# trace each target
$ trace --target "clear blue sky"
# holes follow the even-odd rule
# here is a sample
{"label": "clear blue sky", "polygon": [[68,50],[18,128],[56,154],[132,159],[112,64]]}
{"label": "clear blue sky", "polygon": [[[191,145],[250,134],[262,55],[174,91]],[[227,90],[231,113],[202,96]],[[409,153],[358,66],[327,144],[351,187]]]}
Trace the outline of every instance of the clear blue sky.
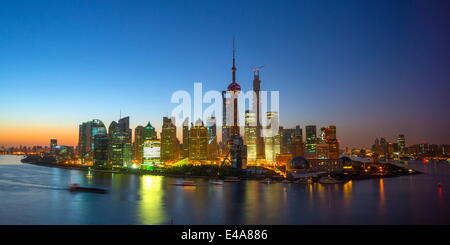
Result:
{"label": "clear blue sky", "polygon": [[23,138],[10,136],[29,130],[40,134],[33,138],[33,142],[46,144],[51,137],[59,138],[62,144],[76,144],[79,122],[97,118],[108,124],[119,117],[119,111],[131,117],[132,127],[151,121],[159,129],[163,116],[168,115],[175,105],[170,103],[170,94],[179,89],[193,91],[193,82],[203,82],[204,89],[224,90],[230,81],[231,43],[234,35],[237,45],[237,78],[244,90],[251,89],[252,79],[251,66],[266,65],[261,74],[263,90],[280,90],[281,104],[280,119],[285,127],[312,124],[337,126],[338,135],[344,146],[369,146],[376,137],[383,136],[392,141],[399,133],[405,134],[408,142],[450,143],[449,89],[450,85],[450,1],[316,1],[193,1],[103,1],[87,0],[23,1],[17,0],[0,2],[0,144],[19,144]]}

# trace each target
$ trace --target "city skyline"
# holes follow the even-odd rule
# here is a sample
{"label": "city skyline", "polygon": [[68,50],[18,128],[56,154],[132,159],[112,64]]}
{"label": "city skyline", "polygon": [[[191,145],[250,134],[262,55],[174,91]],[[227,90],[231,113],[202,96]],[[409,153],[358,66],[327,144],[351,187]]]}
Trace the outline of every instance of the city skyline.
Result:
{"label": "city skyline", "polygon": [[[230,73],[231,41],[234,36],[237,41],[237,81],[245,91],[251,90],[253,77],[251,66],[266,65],[261,72],[261,90],[280,90],[280,125],[285,128],[336,125],[342,146],[371,147],[375,138],[383,137],[393,142],[399,134],[405,134],[408,145],[423,142],[447,144],[450,133],[448,127],[450,120],[445,110],[450,101],[447,95],[450,75],[447,69],[449,61],[445,55],[448,50],[449,32],[445,23],[437,24],[444,16],[437,3],[419,3],[409,4],[400,1],[395,3],[342,3],[349,8],[320,7],[313,3],[284,2],[276,7],[271,4],[255,7],[249,2],[227,6],[223,2],[194,6],[184,2],[188,11],[169,13],[171,9],[166,3],[156,4],[149,16],[134,3],[79,3],[75,6],[61,2],[58,11],[46,9],[39,18],[35,11],[25,18],[27,7],[19,8],[17,3],[10,3],[0,12],[6,22],[0,30],[7,37],[1,49],[3,56],[0,60],[1,105],[0,145],[47,145],[50,138],[56,138],[63,145],[78,145],[78,123],[100,118],[107,126],[121,114],[130,117],[130,128],[150,122],[160,134],[163,116],[170,116],[170,111],[175,105],[170,103],[170,95],[177,90],[193,91],[193,82],[202,82],[205,90],[224,90],[231,81]],[[179,33],[171,28],[196,30],[196,34],[174,42]],[[215,17],[213,12],[233,7],[236,11],[225,15],[225,21]],[[145,29],[146,24],[158,27],[152,20],[159,20],[161,37]],[[124,7],[122,14],[130,19],[128,28],[113,11]],[[104,11],[104,19],[89,24],[93,13]],[[305,14],[282,19],[280,16],[295,10]],[[251,21],[246,24],[226,21],[236,19]],[[193,17],[201,9],[209,9],[210,12]],[[23,14],[15,21],[11,21],[10,14]],[[207,20],[214,21],[203,27],[193,28]],[[244,17],[250,4],[253,11],[249,17]],[[175,14],[179,17],[175,22],[168,19]],[[225,27],[208,31],[214,25]],[[386,15],[386,19],[375,18],[380,14]],[[86,17],[83,21],[73,21],[78,17]],[[52,18],[61,18],[61,23],[54,22]],[[358,17],[361,24],[351,22]],[[40,22],[33,22],[31,18],[38,18]],[[159,15],[158,11],[164,12],[164,17]],[[38,5],[27,8],[39,9]],[[120,39],[123,33],[127,39]],[[399,13],[398,8],[406,9]]]}

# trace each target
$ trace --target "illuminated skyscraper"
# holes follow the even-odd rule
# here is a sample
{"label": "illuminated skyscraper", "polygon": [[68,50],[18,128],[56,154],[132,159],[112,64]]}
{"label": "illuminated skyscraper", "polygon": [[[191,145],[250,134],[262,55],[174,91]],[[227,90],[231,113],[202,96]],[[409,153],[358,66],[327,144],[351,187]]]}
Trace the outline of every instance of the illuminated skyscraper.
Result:
{"label": "illuminated skyscraper", "polygon": [[191,127],[189,134],[189,160],[207,160],[208,158],[208,131],[201,120],[200,119],[196,122],[195,126]]}
{"label": "illuminated skyscraper", "polygon": [[110,143],[110,138],[106,135],[101,134],[94,136],[93,164],[96,166],[104,166],[108,164],[108,147]]}
{"label": "illuminated skyscraper", "polygon": [[257,153],[257,130],[255,113],[249,110],[246,110],[245,119],[245,127],[244,134],[245,144],[247,147],[247,160],[248,162],[252,162],[256,161]]}
{"label": "illuminated skyscraper", "polygon": [[[261,87],[260,72],[260,68],[257,68],[253,69],[254,74],[253,85],[253,89],[255,97],[254,100],[253,111],[256,112],[256,130],[255,134],[256,146],[256,158],[259,159],[265,159],[265,155],[264,140],[262,136],[261,114],[261,110],[260,93]],[[249,159],[246,160],[250,161]]]}
{"label": "illuminated skyscraper", "polygon": [[183,128],[182,135],[183,139],[182,148],[182,154],[183,158],[185,158],[189,157],[189,118],[186,118],[183,123]]}
{"label": "illuminated skyscraper", "polygon": [[157,133],[154,127],[152,126],[150,122],[148,122],[148,124],[143,128],[142,137],[142,151],[141,149],[142,155],[142,168],[147,169],[152,169],[155,165],[159,165],[161,163],[160,154],[161,142],[157,138]]}
{"label": "illuminated skyscraper", "polygon": [[82,123],[79,127],[79,134],[78,153],[83,163],[93,163],[94,138],[97,135],[106,135],[106,128],[101,120],[94,119],[94,120]]}
{"label": "illuminated skyscraper", "polygon": [[306,152],[309,157],[314,157],[316,152],[317,134],[316,126],[314,125],[308,125],[305,127],[306,133],[306,142],[305,140],[306,146]]}
{"label": "illuminated skyscraper", "polygon": [[142,164],[142,168],[145,169],[150,170],[154,168],[157,165],[161,164],[160,153],[161,145],[161,141],[158,139],[148,139],[143,142],[143,155],[142,160],[143,158]]}
{"label": "illuminated skyscraper", "polygon": [[142,153],[143,135],[143,131],[144,127],[142,126],[137,126],[135,129],[135,134],[133,148],[133,159],[139,164],[143,163],[142,162]]}
{"label": "illuminated skyscraper", "polygon": [[327,127],[327,128],[325,136],[325,141],[328,145],[329,147],[329,151],[328,158],[332,159],[336,159],[339,158],[340,153],[339,150],[339,142],[336,137],[336,126],[332,125],[331,125]]}
{"label": "illuminated skyscraper", "polygon": [[108,150],[108,164],[115,166],[132,166],[132,142],[131,144],[132,138],[132,131],[129,127],[129,117],[125,117],[120,119],[118,123],[114,121],[110,124],[108,135],[110,140]]}
{"label": "illuminated skyscraper", "polygon": [[279,125],[278,114],[277,112],[267,112],[266,116],[268,121],[268,127],[262,130],[266,131],[263,133],[264,137],[265,149],[265,159],[268,161],[275,162],[277,153],[278,154],[280,154],[281,148],[280,143]]}
{"label": "illuminated skyscraper", "polygon": [[405,136],[403,134],[399,134],[398,138],[397,139],[398,146],[399,150],[399,152],[403,154],[406,153],[406,143]]}
{"label": "illuminated skyscraper", "polygon": [[299,135],[295,134],[293,140],[291,144],[291,148],[290,152],[294,157],[297,156],[304,156],[304,147],[303,140],[301,136],[302,135]]}
{"label": "illuminated skyscraper", "polygon": [[284,154],[293,153],[291,152],[292,148],[292,143],[295,137],[295,130],[297,129],[285,129],[282,127],[280,127],[280,134],[281,140],[280,144],[281,146],[281,154]]}
{"label": "illuminated skyscraper", "polygon": [[176,135],[176,127],[171,118],[165,117],[164,116],[163,121],[161,136],[161,161],[165,162],[166,161],[174,161],[178,160],[178,141]]}
{"label": "illuminated skyscraper", "polygon": [[54,150],[55,148],[58,144],[57,143],[57,139],[51,139],[50,142],[50,153],[53,154],[56,152]]}
{"label": "illuminated skyscraper", "polygon": [[219,155],[219,152],[217,138],[217,126],[216,119],[215,117],[212,117],[208,118],[206,123],[206,127],[208,131],[208,159],[213,160],[218,159]]}
{"label": "illuminated skyscraper", "polygon": [[157,139],[157,133],[155,129],[151,124],[149,121],[148,124],[143,128],[142,135],[142,141],[149,140],[153,140]]}

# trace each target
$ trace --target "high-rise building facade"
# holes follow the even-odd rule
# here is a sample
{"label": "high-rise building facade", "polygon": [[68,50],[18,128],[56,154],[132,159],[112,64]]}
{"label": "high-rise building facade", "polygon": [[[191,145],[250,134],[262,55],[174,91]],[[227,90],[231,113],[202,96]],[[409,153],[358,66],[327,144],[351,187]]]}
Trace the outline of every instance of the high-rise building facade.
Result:
{"label": "high-rise building facade", "polygon": [[247,110],[245,114],[245,119],[244,140],[245,144],[247,147],[247,161],[250,162],[255,162],[257,158],[257,132],[256,117],[254,112],[249,110]]}
{"label": "high-rise building facade", "polygon": [[183,123],[182,134],[183,141],[182,144],[182,154],[183,158],[185,158],[189,157],[189,118],[186,118]]}
{"label": "high-rise building facade", "polygon": [[143,135],[143,131],[144,127],[140,125],[135,128],[134,134],[133,153],[133,159],[138,165],[142,164],[142,153]]}
{"label": "high-rise building facade", "polygon": [[316,125],[307,125],[306,127],[305,125],[306,137],[305,143],[306,147],[306,154],[309,156],[314,156],[316,152],[317,136],[317,132]]}
{"label": "high-rise building facade", "polygon": [[275,162],[276,160],[276,155],[281,153],[281,139],[279,131],[279,123],[278,112],[267,112],[266,116],[267,118],[268,123],[268,127],[262,130],[265,130],[264,134],[263,132],[264,137],[264,141],[265,157],[266,161],[271,162]]}
{"label": "high-rise building facade", "polygon": [[[256,154],[256,159],[260,159],[261,160],[265,159],[265,155],[264,140],[262,136],[261,113],[261,104],[260,97],[261,87],[260,72],[260,68],[255,68],[254,70],[253,68],[254,75],[253,84],[254,98],[253,111],[256,115],[256,128],[255,132]],[[247,161],[251,161],[248,158]],[[247,151],[249,150],[248,148]]]}
{"label": "high-rise building facade", "polygon": [[165,162],[166,161],[174,161],[178,160],[178,155],[179,151],[178,150],[178,141],[176,135],[176,127],[171,118],[165,117],[164,116],[161,134],[161,161]]}
{"label": "high-rise building facade", "polygon": [[403,154],[406,153],[406,143],[405,136],[403,134],[399,134],[398,139],[397,137],[397,142],[399,150],[399,152]]}
{"label": "high-rise building facade", "polygon": [[58,145],[57,140],[58,139],[51,139],[50,142],[50,152],[51,154],[55,154],[55,150],[54,150],[57,145]]}
{"label": "high-rise building facade", "polygon": [[100,120],[94,119],[94,120],[82,123],[79,127],[79,135],[78,150],[78,154],[80,158],[84,164],[89,164],[93,163],[94,143],[94,137],[97,135],[103,136],[107,134],[106,128],[104,124]]}
{"label": "high-rise building facade", "polygon": [[109,165],[116,166],[132,166],[132,131],[129,127],[129,116],[124,118],[120,118],[118,122],[113,121],[110,125],[108,135],[110,140],[108,148],[108,161]]}
{"label": "high-rise building facade", "polygon": [[94,148],[93,152],[94,152],[93,160],[93,164],[96,166],[106,166],[108,163],[108,149],[110,142],[110,138],[106,135],[101,134],[94,136]]}
{"label": "high-rise building facade", "polygon": [[189,160],[207,160],[208,158],[208,131],[201,120],[198,120],[194,126],[190,128],[189,137]]}
{"label": "high-rise building facade", "polygon": [[219,150],[217,136],[217,125],[216,118],[214,117],[209,117],[206,122],[206,126],[208,133],[208,159],[213,160],[217,160],[219,157]]}

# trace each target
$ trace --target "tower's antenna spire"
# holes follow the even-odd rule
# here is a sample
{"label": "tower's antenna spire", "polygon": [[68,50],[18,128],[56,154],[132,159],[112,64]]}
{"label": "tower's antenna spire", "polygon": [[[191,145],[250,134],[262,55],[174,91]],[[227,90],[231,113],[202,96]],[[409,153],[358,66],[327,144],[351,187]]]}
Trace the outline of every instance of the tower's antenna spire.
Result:
{"label": "tower's antenna spire", "polygon": [[235,69],[235,39],[233,36],[233,52],[232,50],[233,54],[232,52],[233,62],[233,66]]}
{"label": "tower's antenna spire", "polygon": [[236,74],[235,57],[235,39],[233,36],[233,43],[232,41],[233,46],[232,55],[232,83],[236,83]]}

